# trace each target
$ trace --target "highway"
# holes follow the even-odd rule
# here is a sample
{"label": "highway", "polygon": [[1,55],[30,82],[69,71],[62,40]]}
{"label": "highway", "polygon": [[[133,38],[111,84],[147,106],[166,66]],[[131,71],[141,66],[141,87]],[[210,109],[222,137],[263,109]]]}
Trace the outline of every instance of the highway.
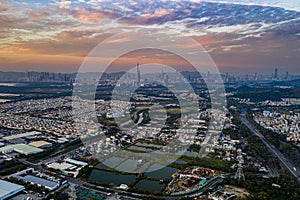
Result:
{"label": "highway", "polygon": [[291,172],[291,174],[297,178],[300,183],[300,169],[296,166],[287,158],[273,145],[266,139],[263,135],[255,126],[256,125],[251,124],[246,117],[246,115],[245,111],[243,111],[240,116],[241,121],[247,126],[254,135],[258,136],[261,140],[268,148],[273,155],[279,159],[279,160],[282,164],[284,166]]}

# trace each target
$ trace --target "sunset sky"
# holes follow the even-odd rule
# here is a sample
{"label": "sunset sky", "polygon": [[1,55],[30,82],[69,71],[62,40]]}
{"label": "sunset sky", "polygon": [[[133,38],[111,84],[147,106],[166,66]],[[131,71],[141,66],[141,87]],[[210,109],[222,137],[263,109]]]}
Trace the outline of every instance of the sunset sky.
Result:
{"label": "sunset sky", "polygon": [[[276,66],[283,73],[287,71],[300,75],[300,0],[294,0],[279,1],[275,0],[245,0],[209,1],[192,0],[188,1],[174,0],[80,0],[71,1],[51,0],[38,1],[34,0],[20,1],[0,0],[0,71],[40,71],[63,72],[76,72],[84,59],[94,47],[106,38],[116,33],[143,28],[191,37],[201,44],[211,56],[222,72],[239,73],[271,73]],[[134,58],[123,59],[119,65],[132,65],[136,62]],[[173,58],[166,57],[163,63],[174,62]],[[184,69],[184,63],[178,62],[179,68]]]}

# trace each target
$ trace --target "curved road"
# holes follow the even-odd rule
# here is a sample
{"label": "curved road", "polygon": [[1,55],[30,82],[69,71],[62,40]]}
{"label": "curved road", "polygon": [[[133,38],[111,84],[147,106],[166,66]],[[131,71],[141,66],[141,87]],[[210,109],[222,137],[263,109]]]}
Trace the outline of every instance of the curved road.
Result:
{"label": "curved road", "polygon": [[66,178],[68,181],[69,182],[79,186],[88,188],[89,189],[93,189],[88,187],[90,186],[91,187],[92,185],[97,189],[101,190],[103,193],[103,190],[107,192],[113,193],[116,192],[123,196],[134,197],[134,198],[153,199],[151,198],[160,199],[173,200],[182,199],[183,197],[188,198],[194,198],[203,194],[203,191],[209,189],[213,188],[215,184],[219,183],[223,181],[223,178],[221,177],[217,177],[202,188],[189,194],[185,194],[176,196],[163,196],[149,195],[141,194],[133,192],[126,191],[113,188],[109,188],[101,186],[91,184],[82,180],[78,178],[76,178],[66,177]]}

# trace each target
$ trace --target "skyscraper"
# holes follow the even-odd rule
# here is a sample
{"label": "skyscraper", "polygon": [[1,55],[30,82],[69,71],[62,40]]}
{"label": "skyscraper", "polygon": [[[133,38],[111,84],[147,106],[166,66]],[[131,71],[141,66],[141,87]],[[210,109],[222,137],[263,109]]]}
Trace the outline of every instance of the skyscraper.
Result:
{"label": "skyscraper", "polygon": [[161,81],[164,82],[165,82],[165,74],[162,68],[161,77]]}
{"label": "skyscraper", "polygon": [[141,75],[139,67],[139,63],[138,62],[136,68],[137,66],[137,83],[139,87],[141,84]]}
{"label": "skyscraper", "polygon": [[275,68],[274,77],[274,79],[278,79],[278,68]]}

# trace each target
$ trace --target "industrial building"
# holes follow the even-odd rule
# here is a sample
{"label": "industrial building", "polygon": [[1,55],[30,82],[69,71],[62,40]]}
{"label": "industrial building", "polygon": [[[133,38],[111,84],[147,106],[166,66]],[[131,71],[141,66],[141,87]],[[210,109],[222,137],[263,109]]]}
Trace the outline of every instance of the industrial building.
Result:
{"label": "industrial building", "polygon": [[0,200],[2,200],[7,199],[20,192],[26,189],[24,188],[26,187],[16,184],[6,181],[0,180]]}
{"label": "industrial building", "polygon": [[41,132],[33,131],[29,132],[23,133],[22,134],[18,134],[7,136],[2,138],[3,140],[7,140],[7,141],[16,139],[28,137],[42,134]]}
{"label": "industrial building", "polygon": [[38,141],[35,141],[28,144],[28,145],[38,148],[48,148],[52,147],[52,143],[47,142],[42,140]]}
{"label": "industrial building", "polygon": [[15,145],[11,145],[5,146],[0,148],[0,153],[9,153],[13,152],[13,151],[27,156],[27,155],[39,153],[43,151],[42,149],[31,146],[24,144],[13,144]]}
{"label": "industrial building", "polygon": [[62,171],[65,171],[75,166],[73,165],[65,162],[57,163],[59,162],[55,162],[48,164],[47,167],[50,168]]}
{"label": "industrial building", "polygon": [[66,161],[65,162],[78,166],[82,166],[83,167],[89,164],[86,163],[81,161],[80,161],[69,158],[68,158],[64,160]]}
{"label": "industrial building", "polygon": [[25,176],[17,176],[19,177],[15,176],[13,177],[15,178],[19,178],[17,179],[22,180],[28,183],[34,184],[40,187],[43,187],[50,190],[51,191],[52,191],[58,188],[60,184],[56,182],[50,181],[46,179],[38,177],[31,175],[27,175]]}
{"label": "industrial building", "polygon": [[45,188],[51,191],[55,190],[56,189],[60,186],[60,183],[58,182],[52,181],[47,179],[43,177],[36,176],[36,175],[33,168],[29,168],[22,171],[16,173],[9,176],[10,177],[20,180],[24,181],[24,182],[37,185],[37,186]]}
{"label": "industrial building", "polygon": [[79,172],[84,166],[88,165],[87,163],[80,161],[69,158],[65,158],[63,162],[56,162],[48,163],[47,167],[50,168],[54,169],[59,170],[65,174],[69,176],[76,177],[78,177],[77,176]]}

